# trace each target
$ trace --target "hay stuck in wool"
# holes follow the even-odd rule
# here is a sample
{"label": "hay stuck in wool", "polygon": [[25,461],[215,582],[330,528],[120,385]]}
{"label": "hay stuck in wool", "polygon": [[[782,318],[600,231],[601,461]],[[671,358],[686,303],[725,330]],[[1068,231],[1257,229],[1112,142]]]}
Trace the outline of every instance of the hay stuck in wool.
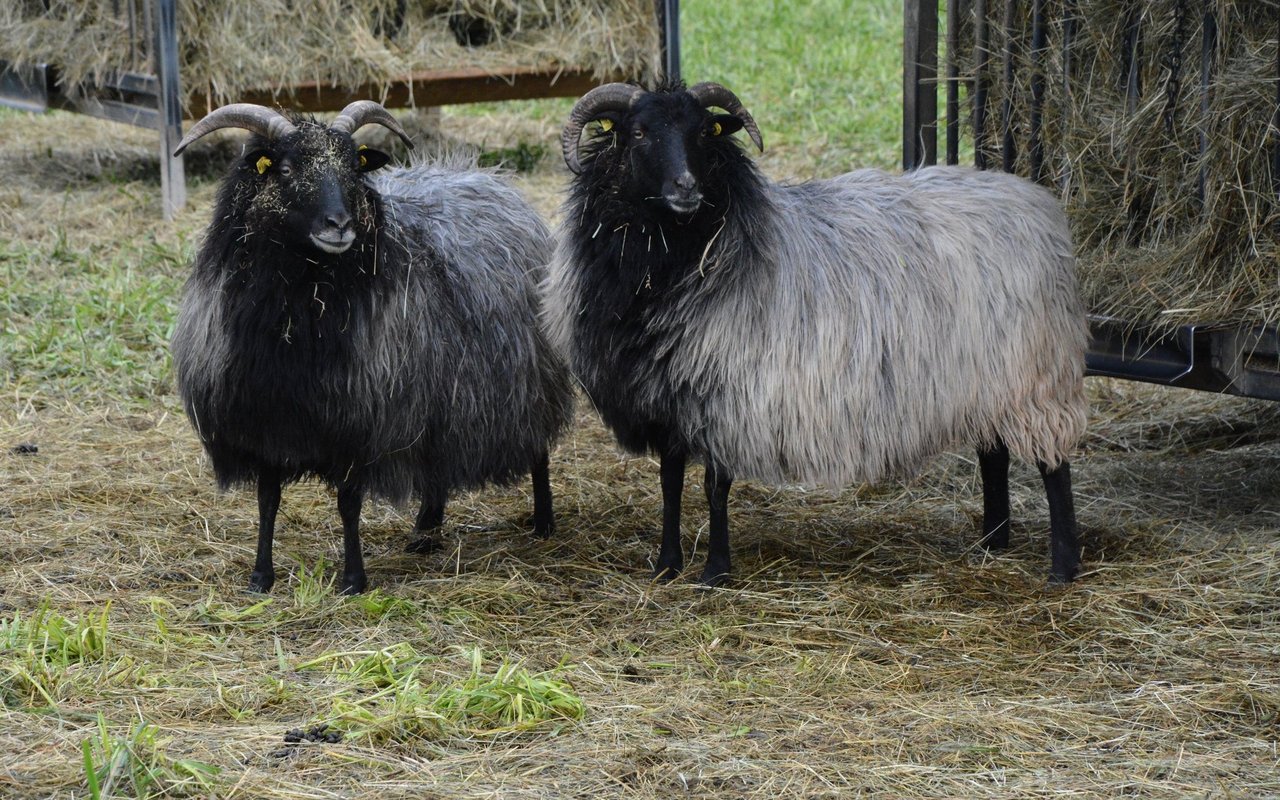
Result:
{"label": "hay stuck in wool", "polygon": [[[1280,214],[1273,162],[1280,140],[1277,128],[1277,33],[1280,28],[1280,4],[1273,0],[1130,2],[1126,0],[1047,0],[1048,37],[1044,71],[1045,182],[1060,187],[1078,242],[1083,290],[1092,312],[1163,326],[1192,322],[1274,322],[1280,319]],[[1029,175],[1033,62],[1030,6],[1021,3],[1014,31],[1015,75],[1011,92],[1004,79],[1005,3],[987,3],[990,59],[984,76],[991,88],[985,137],[980,148],[993,167],[1002,164],[1001,106],[1009,99],[1018,146],[1017,172]],[[1207,65],[1211,75],[1207,104],[1201,87],[1203,11],[1211,11],[1217,20],[1217,39]],[[974,20],[971,9],[962,24],[959,58],[962,83],[975,75]],[[1136,25],[1141,42],[1134,76],[1139,93],[1130,97],[1126,36]],[[1070,33],[1069,57],[1062,53]],[[970,102],[969,133],[974,132]]]}
{"label": "hay stuck in wool", "polygon": [[[228,0],[191,0],[179,4],[179,63],[185,100],[199,93],[217,105],[235,101],[246,89],[279,88],[283,103],[290,86],[309,81],[339,87],[386,84],[418,72],[469,67],[498,72],[511,68],[586,69],[599,78],[620,74],[639,79],[649,78],[658,61],[658,30],[652,0],[430,0],[414,3],[395,0],[274,0],[246,3]],[[149,46],[140,2],[91,3],[80,0],[20,0],[0,6],[0,58],[17,63],[52,63],[59,67],[62,84],[71,86],[122,70],[147,71]],[[207,109],[186,109],[193,116]]]}

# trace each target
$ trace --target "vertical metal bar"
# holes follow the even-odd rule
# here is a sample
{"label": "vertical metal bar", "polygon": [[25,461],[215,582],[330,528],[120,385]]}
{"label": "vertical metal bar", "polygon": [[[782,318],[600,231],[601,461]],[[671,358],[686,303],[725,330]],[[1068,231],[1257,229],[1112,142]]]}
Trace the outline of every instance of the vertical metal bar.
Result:
{"label": "vertical metal bar", "polygon": [[1166,133],[1172,143],[1176,136],[1177,119],[1181,90],[1183,59],[1183,51],[1186,37],[1187,15],[1187,0],[1175,0],[1173,15],[1173,33],[1171,39],[1169,52],[1163,57],[1163,66],[1169,71],[1165,83],[1165,107],[1162,113]]}
{"label": "vertical metal bar", "polygon": [[957,57],[960,19],[959,0],[947,0],[946,8],[947,18],[945,65],[946,91],[945,97],[946,121],[946,146],[945,163],[949,165],[958,164],[958,152],[960,123],[959,116],[959,71]]}
{"label": "vertical metal bar", "polygon": [[1044,10],[1044,0],[1033,0],[1032,43],[1032,58],[1030,134],[1030,179],[1038,183],[1042,181],[1043,165],[1043,143],[1042,116],[1045,87],[1044,68],[1046,41],[1046,26]]}
{"label": "vertical metal bar", "polygon": [[975,162],[975,166],[980,169],[986,169],[988,165],[986,156],[987,138],[986,125],[988,92],[987,75],[990,54],[989,47],[989,28],[987,18],[986,0],[975,0],[975,37],[973,106]]}
{"label": "vertical metal bar", "polygon": [[1274,200],[1280,205],[1280,6],[1277,10],[1277,49],[1276,72],[1277,77],[1276,104],[1272,122],[1272,170]]}
{"label": "vertical metal bar", "polygon": [[937,34],[938,8],[936,0],[904,0],[904,43],[903,70],[904,92],[903,115],[903,167],[907,170],[937,163]]}
{"label": "vertical metal bar", "polygon": [[1015,69],[1014,65],[1016,41],[1014,26],[1016,14],[1016,0],[1007,0],[1004,18],[1005,43],[1003,73],[1002,132],[1002,167],[1007,172],[1013,172],[1016,164],[1016,144],[1013,131],[1013,106]]}
{"label": "vertical metal bar", "polygon": [[1142,56],[1141,23],[1142,12],[1138,4],[1134,2],[1129,5],[1126,17],[1122,64],[1123,74],[1122,79],[1126,94],[1126,113],[1131,116],[1136,112],[1138,100],[1141,94],[1141,62]]}
{"label": "vertical metal bar", "polygon": [[1201,82],[1201,121],[1199,139],[1199,156],[1200,166],[1197,193],[1202,209],[1207,199],[1207,181],[1208,123],[1211,95],[1212,65],[1217,37],[1217,22],[1213,7],[1214,0],[1205,0],[1205,8],[1202,21]]}
{"label": "vertical metal bar", "polygon": [[1074,62],[1073,57],[1073,47],[1075,38],[1077,21],[1075,0],[1066,0],[1064,7],[1062,56],[1063,70],[1063,88],[1064,94],[1069,100],[1072,90],[1072,82]]}
{"label": "vertical metal bar", "polygon": [[[126,0],[128,38],[130,51],[129,62],[129,69],[137,72],[140,61],[140,52],[145,45],[144,44],[138,30],[136,0]],[[118,19],[119,15],[118,1],[113,0],[113,17]]]}
{"label": "vertical metal bar", "polygon": [[153,28],[155,35],[153,58],[159,85],[158,103],[159,108],[161,187],[164,219],[172,219],[173,215],[184,206],[186,197],[183,157],[172,155],[182,137],[182,115],[179,83],[176,0],[155,0],[152,5],[155,16]]}
{"label": "vertical metal bar", "polygon": [[664,80],[672,81],[681,80],[680,36],[679,29],[679,5],[678,0],[657,0],[657,12],[659,20]]}
{"label": "vertical metal bar", "polygon": [[[1076,0],[1065,0],[1063,8],[1062,77],[1064,104],[1063,110],[1065,126],[1070,126],[1074,111],[1074,99],[1072,93],[1073,69],[1073,48],[1076,34],[1077,16]],[[1071,165],[1067,164],[1061,171],[1061,189],[1065,192],[1069,191],[1072,178]]]}

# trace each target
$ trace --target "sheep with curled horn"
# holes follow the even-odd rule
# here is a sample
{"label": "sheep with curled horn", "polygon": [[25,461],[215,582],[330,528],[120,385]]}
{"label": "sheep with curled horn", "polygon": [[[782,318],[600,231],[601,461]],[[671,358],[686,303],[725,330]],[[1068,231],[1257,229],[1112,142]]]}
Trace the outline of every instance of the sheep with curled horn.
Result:
{"label": "sheep with curled horn", "polygon": [[735,95],[720,84],[664,85],[653,91],[622,83],[598,87],[579,99],[561,136],[565,160],[574,173],[544,294],[548,330],[606,423],[626,450],[658,454],[663,501],[662,542],[655,573],[670,578],[684,568],[679,526],[681,491],[687,460],[703,461],[710,514],[709,547],[702,581],[717,584],[730,572],[727,501],[733,479],[838,486],[909,475],[942,451],[964,444],[977,447],[984,492],[983,543],[991,549],[1008,545],[1010,453],[1039,465],[1050,503],[1051,580],[1072,581],[1080,563],[1067,457],[1086,426],[1083,371],[1087,332],[1065,215],[1049,191],[1012,175],[943,166],[894,175],[870,169],[789,186],[767,181],[731,135],[743,129],[763,149],[757,123]]}
{"label": "sheep with curled horn", "polygon": [[259,510],[258,547],[249,588],[264,592],[273,586],[272,541],[282,485],[311,476],[334,486],[344,533],[343,593],[360,592],[367,584],[358,531],[362,502],[369,493],[397,503],[415,494],[421,501],[410,549],[429,549],[450,492],[533,475],[534,534],[549,536],[554,524],[548,470],[548,451],[571,417],[572,393],[567,368],[539,330],[536,287],[552,251],[548,229],[518,193],[492,173],[446,162],[384,169],[388,155],[356,144],[351,134],[370,122],[387,127],[412,146],[396,119],[375,102],[349,104],[328,126],[258,106],[238,104],[217,109],[191,128],[177,152],[217,128],[245,128],[254,134],[219,188],[212,218],[186,284],[172,345],[179,392],[221,487],[256,484]]}

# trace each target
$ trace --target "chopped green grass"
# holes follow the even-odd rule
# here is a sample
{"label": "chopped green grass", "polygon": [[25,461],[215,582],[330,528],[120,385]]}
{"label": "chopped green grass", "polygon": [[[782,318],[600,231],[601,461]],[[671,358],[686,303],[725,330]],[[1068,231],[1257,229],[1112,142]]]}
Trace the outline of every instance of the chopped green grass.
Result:
{"label": "chopped green grass", "polygon": [[87,796],[93,800],[116,797],[127,797],[145,800],[155,797],[171,797],[208,796],[215,788],[220,768],[192,759],[174,759],[165,754],[159,742],[159,730],[147,722],[134,722],[122,736],[111,733],[103,716],[99,713],[95,734],[81,741]]}
{"label": "chopped green grass", "polygon": [[437,660],[423,657],[405,642],[372,653],[326,655],[303,666],[308,667],[332,660],[347,661],[347,680],[359,686],[374,686],[380,691],[362,696],[346,692],[335,699],[327,724],[354,740],[379,743],[478,737],[493,738],[539,730],[554,733],[564,726],[584,720],[587,706],[564,679],[565,667],[535,673],[519,663],[502,661],[489,671],[479,647],[464,654],[472,667],[468,677],[431,681],[424,668]]}

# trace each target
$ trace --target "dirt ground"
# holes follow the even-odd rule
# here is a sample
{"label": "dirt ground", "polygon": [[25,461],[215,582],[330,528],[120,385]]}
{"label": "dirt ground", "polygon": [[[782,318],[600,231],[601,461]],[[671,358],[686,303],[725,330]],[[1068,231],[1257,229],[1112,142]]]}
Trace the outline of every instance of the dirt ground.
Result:
{"label": "dirt ground", "polygon": [[[159,220],[153,146],[143,133],[71,116],[0,116],[0,276],[6,296],[0,426],[0,797],[84,797],[110,779],[101,796],[334,797],[1280,797],[1280,515],[1280,414],[1269,404],[1090,378],[1091,428],[1072,465],[1087,571],[1069,588],[1047,587],[1047,509],[1034,467],[1013,466],[1014,548],[991,557],[976,546],[981,500],[973,453],[948,453],[910,483],[826,492],[737,484],[729,506],[736,577],[724,590],[697,587],[707,522],[697,469],[686,486],[685,534],[692,574],[666,586],[650,582],[660,510],[656,462],[620,455],[586,403],[551,464],[560,527],[551,542],[527,536],[528,487],[472,493],[450,503],[443,548],[425,557],[403,552],[413,511],[372,504],[365,515],[366,560],[375,594],[361,601],[332,594],[342,544],[332,492],[310,483],[286,490],[276,546],[279,580],[269,599],[244,592],[253,556],[256,505],[248,493],[220,494],[172,391],[163,341],[188,256],[208,213],[213,178],[233,144],[196,151],[191,207],[170,225]],[[93,285],[85,312],[131,316],[138,269],[158,278],[157,331],[118,365],[83,353],[114,353],[82,330],[57,357],[32,355],[54,333],[40,286],[76,287],[79,269]],[[450,139],[492,146],[543,145],[549,155],[515,180],[548,216],[565,181],[548,125],[447,115],[439,122]],[[500,694],[531,706],[508,715],[449,711],[441,698],[492,699]],[[50,649],[31,620],[63,618],[78,645]],[[805,178],[801,165],[765,161],[770,173]],[[532,705],[557,692],[580,701],[535,710]]]}

